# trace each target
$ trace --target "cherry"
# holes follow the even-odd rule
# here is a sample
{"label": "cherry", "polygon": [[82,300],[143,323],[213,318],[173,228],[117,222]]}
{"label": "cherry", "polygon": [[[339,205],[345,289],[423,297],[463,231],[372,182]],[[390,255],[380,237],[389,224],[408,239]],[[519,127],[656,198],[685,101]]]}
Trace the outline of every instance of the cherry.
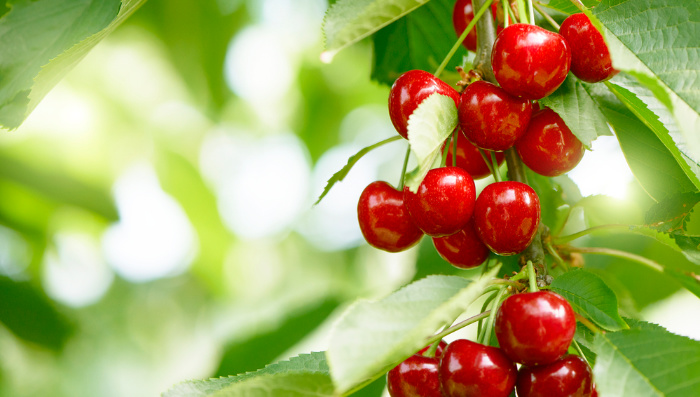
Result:
{"label": "cherry", "polygon": [[409,117],[415,110],[421,102],[434,93],[437,93],[451,97],[457,106],[459,103],[459,93],[453,88],[430,73],[420,70],[412,70],[404,73],[395,81],[391,89],[388,102],[390,118],[398,133],[403,137],[408,139],[407,130]]}
{"label": "cherry", "polygon": [[495,40],[492,52],[492,65],[496,79],[503,89],[513,95],[529,99],[540,99],[549,95],[557,89],[565,79],[571,65],[571,52],[567,43],[561,35],[546,30],[538,26],[526,24],[514,24],[502,30]]}
{"label": "cherry", "polygon": [[504,300],[497,313],[494,328],[500,347],[511,360],[526,365],[540,365],[549,364],[555,361],[565,354],[574,336],[576,325],[575,315],[569,303],[562,296],[550,291],[539,291],[531,293],[524,293],[513,295]]}
{"label": "cherry", "polygon": [[460,339],[449,344],[443,355],[439,368],[439,376],[443,394],[447,397],[477,397],[481,396],[498,397],[508,397],[513,390],[517,377],[517,370],[515,364],[505,356],[499,348],[483,345],[464,339]]}
{"label": "cherry", "polygon": [[478,266],[484,262],[489,255],[490,251],[478,237],[474,229],[473,223],[471,220],[462,230],[452,235],[444,237],[434,237],[433,242],[437,251],[444,260],[456,267],[465,269]]}
{"label": "cherry", "polygon": [[387,373],[387,385],[390,396],[395,397],[442,397],[438,374],[439,361],[447,344],[442,340],[438,346],[435,357],[426,357],[422,355],[430,347],[428,346],[407,359]]}
{"label": "cherry", "polygon": [[562,24],[559,33],[562,35],[571,49],[571,71],[580,79],[587,82],[592,83],[600,82],[609,79],[619,72],[613,68],[609,50],[602,35],[593,25],[588,17],[582,13],[570,15]]}
{"label": "cherry", "polygon": [[531,104],[529,100],[515,97],[495,85],[485,81],[478,81],[469,85],[463,93],[458,109],[458,114],[460,126],[466,137],[477,147],[489,150],[502,151],[512,147],[516,140],[525,133],[531,116]]}
{"label": "cherry", "polygon": [[476,194],[474,181],[466,171],[458,167],[443,167],[430,170],[419,187],[416,193],[411,192],[406,185],[404,189],[404,200],[410,215],[414,222],[424,233],[434,237],[441,237],[456,233],[464,228],[471,218],[474,208]]}
{"label": "cherry", "polygon": [[592,372],[590,366],[581,357],[573,355],[567,355],[553,363],[546,365],[529,367],[525,366],[521,367],[517,380],[516,388],[519,397],[548,397],[552,396],[571,397],[593,397]]}
{"label": "cherry", "polygon": [[[479,152],[478,148],[471,143],[459,133],[457,135],[457,149],[456,166],[461,168],[468,172],[474,180],[481,179],[491,175],[490,169]],[[446,164],[452,164],[453,152],[453,145],[450,144],[448,150],[447,159]],[[503,163],[505,158],[503,153],[497,151],[495,154],[498,166]],[[488,150],[486,153],[487,157],[492,153]]]}
{"label": "cherry", "polygon": [[[473,7],[472,0],[457,0],[454,7],[452,16],[453,26],[458,38],[463,32],[467,26],[474,18],[475,13]],[[477,34],[475,26],[467,35],[462,44],[470,51],[475,52],[477,44]],[[493,18],[497,21],[497,4],[493,3],[491,7]],[[497,27],[499,33],[502,28]]]}
{"label": "cherry", "polygon": [[383,181],[376,181],[367,186],[363,191],[358,202],[358,219],[361,231],[366,241],[374,247],[390,252],[397,252],[405,250],[416,244],[424,235],[411,219],[407,209],[404,204],[404,197],[402,192]]}
{"label": "cherry", "polygon": [[523,162],[531,169],[538,174],[551,177],[563,174],[573,169],[583,157],[585,150],[583,145],[570,130],[558,114],[547,107],[532,116],[530,123],[525,134],[516,142],[515,146]]}
{"label": "cherry", "polygon": [[476,200],[474,211],[474,222],[477,234],[490,250],[500,255],[514,255],[524,250],[532,241],[537,231],[540,220],[540,205],[538,196],[531,187],[523,183],[510,181],[492,183],[485,188]]}

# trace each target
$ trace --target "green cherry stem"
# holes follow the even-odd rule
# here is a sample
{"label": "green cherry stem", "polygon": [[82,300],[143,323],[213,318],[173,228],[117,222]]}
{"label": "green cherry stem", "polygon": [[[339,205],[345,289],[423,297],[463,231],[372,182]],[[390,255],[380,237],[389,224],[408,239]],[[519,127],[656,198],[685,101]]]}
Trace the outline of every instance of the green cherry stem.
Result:
{"label": "green cherry stem", "polygon": [[586,9],[585,5],[579,0],[571,0],[572,3],[582,12],[584,12]]}
{"label": "green cherry stem", "polygon": [[656,262],[641,256],[623,251],[608,248],[590,247],[571,247],[567,249],[571,252],[586,254],[604,255],[626,259],[645,265],[655,270],[662,272],[664,271],[663,266]]}
{"label": "green cherry stem", "polygon": [[537,3],[533,3],[534,7],[543,18],[548,21],[548,23],[558,31],[560,30],[560,25],[546,12],[540,7],[539,2],[535,2]]}
{"label": "green cherry stem", "polygon": [[574,346],[581,358],[583,358],[589,365],[590,367],[590,364],[587,358],[583,352],[580,346],[576,340],[574,338],[572,341]]}
{"label": "green cherry stem", "polygon": [[564,270],[564,271],[568,271],[570,267],[566,263],[561,257],[551,243],[552,242],[546,242],[544,245],[549,254],[553,257],[557,264],[561,266]]}
{"label": "green cherry stem", "polygon": [[433,343],[438,342],[445,337],[465,327],[481,320],[490,316],[491,311],[487,310],[477,315],[471,317],[465,320],[455,324],[448,328],[433,336],[429,338],[428,343],[432,344]]}
{"label": "green cherry stem", "polygon": [[531,24],[535,24],[533,0],[528,0],[528,4],[529,18]]}
{"label": "green cherry stem", "polygon": [[464,30],[434,73],[435,77],[439,77],[439,76],[444,70],[448,63],[454,55],[461,45],[462,43],[481,17],[489,7],[491,4],[492,0],[487,0],[475,15],[473,19],[467,26]]}
{"label": "green cherry stem", "polygon": [[[504,28],[508,27],[509,25],[509,15],[513,16],[512,15],[512,10],[511,10],[507,0],[502,0],[502,6],[504,18]],[[514,16],[512,20],[515,20]]]}
{"label": "green cherry stem", "polygon": [[608,224],[606,225],[601,225],[589,228],[570,235],[559,237],[553,238],[553,244],[559,245],[567,243],[584,236],[597,231],[602,230],[629,230],[634,226],[622,224]]}
{"label": "green cherry stem", "polygon": [[[450,142],[452,135],[450,135],[446,140],[443,147],[444,147],[442,155],[442,159],[440,164],[441,168],[446,166],[446,161],[449,150],[448,150]],[[453,158],[455,157],[453,154]]]}
{"label": "green cherry stem", "polygon": [[586,318],[580,314],[578,313],[574,313],[577,321],[582,323],[585,326],[592,332],[595,334],[603,333],[602,332],[599,328]]}
{"label": "green cherry stem", "polygon": [[501,180],[500,170],[498,164],[495,153],[494,152],[490,152],[490,158],[492,166],[491,170],[492,168],[494,171],[494,178],[495,176],[497,182],[500,182]]}
{"label": "green cherry stem", "polygon": [[530,23],[528,20],[526,8],[524,0],[517,0],[518,11],[520,18],[520,23],[522,23],[526,24]]}
{"label": "green cherry stem", "polygon": [[528,260],[527,265],[528,270],[529,288],[529,292],[536,292],[539,290],[537,286],[536,277],[536,273],[533,264],[531,260]]}
{"label": "green cherry stem", "polygon": [[433,342],[430,347],[424,354],[425,357],[435,357],[437,349],[440,343],[440,340]]}
{"label": "green cherry stem", "polygon": [[452,140],[453,147],[452,148],[452,166],[455,167],[457,166],[457,161],[456,163],[457,155],[457,145],[459,129],[455,129],[453,133]]}
{"label": "green cherry stem", "polygon": [[479,343],[486,345],[490,344],[489,343],[490,337],[493,327],[494,320],[500,304],[504,298],[504,294],[506,293],[506,288],[504,287],[499,290],[499,291],[496,297],[493,301],[490,311],[490,314],[486,322],[486,326],[484,327],[484,331]]}
{"label": "green cherry stem", "polygon": [[489,156],[487,156],[484,150],[479,148],[478,150],[489,170],[494,177],[495,180],[497,178],[496,173],[496,172],[493,167],[491,162]]}
{"label": "green cherry stem", "polygon": [[402,171],[399,183],[399,187],[398,189],[399,191],[403,191],[404,186],[405,178],[408,162],[410,155],[410,144],[409,144],[406,152],[403,164]]}

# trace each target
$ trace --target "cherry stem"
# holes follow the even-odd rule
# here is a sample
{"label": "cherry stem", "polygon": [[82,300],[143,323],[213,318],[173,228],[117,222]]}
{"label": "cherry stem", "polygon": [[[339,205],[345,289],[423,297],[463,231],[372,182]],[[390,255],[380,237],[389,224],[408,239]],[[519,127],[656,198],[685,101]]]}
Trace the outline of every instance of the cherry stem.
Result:
{"label": "cherry stem", "polygon": [[398,189],[399,191],[403,191],[405,179],[405,176],[407,169],[408,162],[410,154],[410,145],[409,143],[405,156],[403,166]]}
{"label": "cherry stem", "polygon": [[581,358],[583,358],[590,367],[590,364],[587,358],[583,352],[580,346],[576,340],[574,338],[572,341],[575,348],[579,354]]}
{"label": "cherry stem", "polygon": [[434,74],[436,78],[441,74],[449,62],[461,45],[466,38],[469,33],[474,27],[478,21],[488,8],[493,0],[487,0],[478,10],[473,19],[467,26],[441,63]]}
{"label": "cherry stem", "polygon": [[534,6],[540,15],[542,15],[544,19],[558,31],[560,30],[560,25],[546,12],[539,6],[538,1],[537,3],[533,3]]}
{"label": "cherry stem", "polygon": [[490,152],[490,156],[492,167],[494,171],[494,176],[497,182],[500,182],[502,179],[500,174],[500,170],[498,164],[495,153],[494,152]]}
{"label": "cherry stem", "polygon": [[664,267],[656,262],[641,256],[623,251],[608,248],[590,247],[570,247],[568,251],[586,254],[604,255],[626,259],[645,265],[660,272],[664,272]]}
{"label": "cherry stem", "polygon": [[483,149],[478,148],[478,150],[487,167],[491,173],[494,177],[495,180],[496,178],[496,171],[495,171],[489,158]]}
{"label": "cherry stem", "polygon": [[584,12],[586,9],[585,5],[579,0],[571,0],[571,1],[580,11]]}
{"label": "cherry stem", "polygon": [[508,12],[513,21],[516,21],[517,23],[517,17],[516,19],[515,14],[513,9],[509,4],[508,8]]}
{"label": "cherry stem", "polygon": [[[508,27],[509,25],[509,15],[512,14],[512,10],[510,10],[510,7],[508,3],[508,0],[502,0],[502,6],[504,18],[504,28]],[[515,20],[515,18],[512,19]]]}
{"label": "cherry stem", "polygon": [[567,243],[579,238],[600,230],[611,230],[620,229],[629,231],[632,227],[631,225],[619,224],[608,224],[606,225],[601,225],[589,228],[570,235],[559,237],[553,238],[553,243],[559,245]]}
{"label": "cherry stem", "polygon": [[537,288],[536,273],[533,264],[531,260],[528,260],[527,265],[528,270],[529,288],[529,292],[535,292],[539,291],[538,286]]}
{"label": "cherry stem", "polygon": [[599,328],[586,318],[582,316],[582,315],[578,313],[574,313],[577,321],[580,322],[595,334],[602,333],[602,332]]}
{"label": "cherry stem", "polygon": [[569,267],[567,263],[564,261],[550,242],[545,242],[545,247],[549,253],[554,259],[565,271],[569,271]]}
{"label": "cherry stem", "polygon": [[520,18],[520,23],[524,23],[526,24],[531,23],[528,21],[525,4],[524,0],[517,0],[518,11]]}
{"label": "cherry stem", "polygon": [[[446,162],[447,156],[449,152],[449,146],[452,135],[451,135],[445,140],[444,145],[444,147],[442,155],[442,159],[440,164],[441,168],[446,166]],[[453,158],[455,157],[453,154]]]}
{"label": "cherry stem", "polygon": [[438,342],[447,336],[467,326],[486,318],[490,315],[491,311],[487,310],[477,315],[471,317],[465,320],[455,324],[448,328],[433,336],[429,338],[428,343],[433,343]]}
{"label": "cherry stem", "polygon": [[[473,63],[475,68],[485,80],[497,84],[491,64],[491,55],[492,49],[496,36],[496,27],[493,18],[489,17],[479,18],[476,26],[477,30],[477,51]],[[473,6],[478,9],[483,9],[485,5],[490,4],[491,0],[473,0]]]}
{"label": "cherry stem", "polygon": [[453,142],[452,153],[452,166],[455,167],[457,166],[457,161],[456,163],[457,155],[457,143],[459,131],[459,129],[455,129],[453,133],[453,138],[452,144]]}
{"label": "cherry stem", "polygon": [[483,334],[479,343],[486,345],[489,345],[490,337],[493,327],[494,320],[499,307],[507,288],[503,286],[499,291],[492,303],[492,307],[490,310],[490,314],[486,322]]}
{"label": "cherry stem", "polygon": [[520,286],[520,283],[514,281],[513,282],[514,278],[512,278],[507,280],[505,279],[496,279],[491,281],[491,284],[494,285],[502,284],[510,286],[517,287],[516,288]]}
{"label": "cherry stem", "polygon": [[533,0],[528,0],[529,19],[531,24],[535,24]]}
{"label": "cherry stem", "polygon": [[433,342],[429,349],[424,353],[424,356],[427,357],[435,357],[437,349],[440,343],[440,340]]}

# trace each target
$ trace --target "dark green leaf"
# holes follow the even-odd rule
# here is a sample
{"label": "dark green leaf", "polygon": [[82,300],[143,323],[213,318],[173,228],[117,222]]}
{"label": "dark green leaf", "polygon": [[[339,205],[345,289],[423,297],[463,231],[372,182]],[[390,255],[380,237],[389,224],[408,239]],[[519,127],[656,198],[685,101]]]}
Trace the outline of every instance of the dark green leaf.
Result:
{"label": "dark green leaf", "polygon": [[[407,16],[378,31],[373,37],[374,47],[374,57],[372,75],[372,79],[388,85],[392,84],[403,72],[414,69],[426,70],[432,73],[438,67],[453,45],[458,40],[451,22],[454,0],[431,0],[424,6]],[[445,71],[453,71],[456,66],[461,66],[467,50],[461,47],[446,66]]]}
{"label": "dark green leaf", "polygon": [[599,277],[592,273],[584,270],[574,270],[557,277],[551,285],[551,289],[566,298],[572,305],[575,311],[588,318],[599,326],[609,331],[616,331],[627,328],[627,325],[618,314],[618,304],[616,295]]}
{"label": "dark green leaf", "polygon": [[0,276],[0,323],[4,324],[8,329],[21,339],[38,344],[53,350],[60,350],[64,346],[72,331],[72,327],[64,315],[58,312],[54,306],[45,295],[26,282],[16,282],[6,277]]}
{"label": "dark green leaf", "polygon": [[402,138],[400,135],[398,135],[379,142],[373,145],[364,148],[354,155],[349,158],[347,164],[340,170],[335,173],[328,181],[322,193],[314,204],[315,205],[319,203],[327,194],[336,183],[342,181],[347,175],[354,165],[358,161],[366,154],[375,149],[387,143],[398,140]]}
{"label": "dark green leaf", "polygon": [[674,232],[682,232],[687,230],[687,223],[694,207],[700,200],[700,193],[684,193],[670,197],[663,201],[656,204],[650,208],[645,217],[645,224],[657,230],[669,233]]}

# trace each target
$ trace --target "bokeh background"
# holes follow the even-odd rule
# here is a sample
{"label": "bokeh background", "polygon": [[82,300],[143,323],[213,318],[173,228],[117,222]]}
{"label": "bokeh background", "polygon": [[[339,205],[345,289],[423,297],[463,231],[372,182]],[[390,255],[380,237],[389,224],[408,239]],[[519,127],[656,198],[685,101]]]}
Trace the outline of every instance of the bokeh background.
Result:
{"label": "bokeh background", "polygon": [[[407,143],[394,142],[366,155],[318,206],[312,206],[328,180],[359,149],[395,135],[386,107],[389,86],[370,81],[373,44],[367,40],[339,53],[329,65],[320,62],[324,44],[320,29],[328,0],[151,0],[96,48],[45,98],[20,129],[0,135],[0,396],[77,396],[155,396],[182,380],[242,373],[303,352],[323,350],[334,319],[354,299],[381,297],[413,279],[433,273],[457,273],[436,255],[429,239],[405,253],[387,254],[365,245],[356,222],[356,202],[364,186],[379,178],[397,184]],[[624,285],[613,285],[626,314],[659,322],[672,331],[700,339],[700,319],[682,313],[700,310],[694,298],[674,285],[659,283],[659,276],[621,259],[589,258],[589,267],[630,280]],[[583,196],[605,194],[595,199],[617,216],[638,217],[650,203],[628,169],[614,137],[600,137],[571,176]],[[617,238],[631,250],[653,257],[686,259],[639,237]],[[381,379],[365,395],[381,395]],[[603,246],[613,237],[598,238]]]}

